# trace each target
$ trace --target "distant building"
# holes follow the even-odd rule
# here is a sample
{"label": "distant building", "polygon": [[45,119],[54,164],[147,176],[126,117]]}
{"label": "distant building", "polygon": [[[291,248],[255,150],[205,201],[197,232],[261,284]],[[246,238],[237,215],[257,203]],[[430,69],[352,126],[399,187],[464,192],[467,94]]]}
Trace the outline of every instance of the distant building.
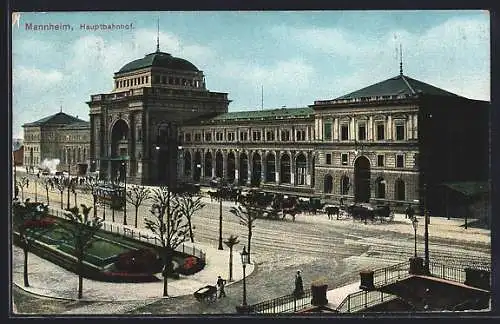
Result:
{"label": "distant building", "polygon": [[76,172],[76,165],[81,164],[88,165],[89,159],[89,123],[76,117],[71,116],[63,112],[60,112],[55,114],[33,122],[24,124],[24,166],[29,167],[39,168],[44,160],[60,159],[60,163],[58,167],[59,170],[68,170],[68,167],[73,167],[72,172]]}
{"label": "distant building", "polygon": [[229,112],[227,94],[206,90],[205,75],[191,63],[158,50],[125,65],[114,75],[114,88],[111,93],[90,95],[90,155],[104,178],[124,177],[125,169],[129,182],[149,184],[183,181],[207,183],[215,176],[236,184],[259,187],[263,190],[283,192],[296,195],[320,197],[327,201],[337,201],[344,196],[344,201],[424,204],[434,213],[443,213],[442,199],[436,195],[437,188],[444,182],[487,181],[489,174],[489,102],[468,99],[404,75],[402,69],[396,76],[334,99],[316,101],[307,107]]}

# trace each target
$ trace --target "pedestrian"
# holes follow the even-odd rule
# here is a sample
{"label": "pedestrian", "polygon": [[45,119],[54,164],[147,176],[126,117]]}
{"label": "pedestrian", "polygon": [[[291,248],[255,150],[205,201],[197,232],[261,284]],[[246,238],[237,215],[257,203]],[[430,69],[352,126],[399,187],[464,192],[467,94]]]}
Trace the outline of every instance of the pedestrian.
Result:
{"label": "pedestrian", "polygon": [[294,295],[298,297],[304,294],[303,283],[303,281],[301,276],[301,272],[302,271],[298,270],[295,277],[295,286]]}
{"label": "pedestrian", "polygon": [[340,206],[343,206],[344,199],[342,196],[340,199]]}
{"label": "pedestrian", "polygon": [[218,276],[217,283],[217,285],[219,289],[219,297],[217,298],[226,297],[226,294],[224,289],[226,282],[226,280],[222,278],[220,277],[222,276]]}
{"label": "pedestrian", "polygon": [[412,204],[409,204],[405,211],[405,218],[412,219],[413,219],[414,213],[414,211],[411,205]]}

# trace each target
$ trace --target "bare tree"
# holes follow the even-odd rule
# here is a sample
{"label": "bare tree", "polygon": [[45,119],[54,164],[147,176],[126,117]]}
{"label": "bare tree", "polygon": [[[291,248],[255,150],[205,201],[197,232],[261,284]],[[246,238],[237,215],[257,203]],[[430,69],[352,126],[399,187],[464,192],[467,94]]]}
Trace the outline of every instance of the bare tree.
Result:
{"label": "bare tree", "polygon": [[19,241],[24,253],[24,267],[23,274],[25,287],[29,287],[28,272],[28,252],[35,239],[47,231],[48,230],[38,229],[44,227],[40,221],[48,215],[48,206],[41,203],[31,203],[28,198],[24,203],[22,203],[16,199],[13,203],[12,208],[13,223],[14,227],[14,232],[18,234],[19,238]]}
{"label": "bare tree", "polygon": [[231,234],[226,241],[223,242],[228,246],[230,250],[229,263],[229,281],[232,281],[233,279],[233,273],[232,269],[233,263],[233,247],[239,243],[238,236],[235,236]]}
{"label": "bare tree", "polygon": [[20,180],[17,181],[17,185],[21,190],[21,200],[24,201],[24,188],[28,188],[29,184],[29,180],[27,176],[22,176]]}
{"label": "bare tree", "polygon": [[179,206],[179,212],[184,216],[185,216],[188,222],[189,232],[191,242],[195,243],[194,242],[193,230],[192,223],[192,216],[198,211],[205,207],[205,205],[202,201],[199,195],[195,197],[195,195],[191,193],[187,192],[178,196],[177,199]]}
{"label": "bare tree", "polygon": [[261,208],[257,207],[256,199],[249,195],[247,199],[243,199],[238,207],[231,207],[230,212],[236,216],[240,219],[240,224],[245,226],[247,228],[248,232],[247,247],[248,245],[249,260],[250,262],[251,241],[252,235],[252,231],[253,227],[255,227],[254,223],[257,218],[262,218],[265,211]]}
{"label": "bare tree", "polygon": [[138,211],[140,206],[147,200],[151,198],[151,190],[145,187],[133,185],[129,188],[131,189],[126,192],[126,198],[128,202],[132,204],[135,208],[135,226],[137,229],[138,223]]}
{"label": "bare tree", "polygon": [[96,234],[102,226],[102,221],[99,217],[88,218],[91,208],[81,203],[82,210],[81,214],[79,208],[75,206],[65,213],[67,222],[61,222],[60,226],[66,229],[65,234],[65,238],[68,242],[68,243],[73,245],[77,262],[78,286],[78,298],[81,299],[83,295],[83,262],[85,254],[91,246],[95,239]]}
{"label": "bare tree", "polygon": [[50,204],[49,197],[49,189],[52,185],[52,180],[49,178],[45,178],[42,183],[43,187],[44,186],[46,193],[47,202],[48,206]]}
{"label": "bare tree", "polygon": [[93,199],[94,218],[95,217],[97,217],[97,207],[98,193],[97,188],[99,185],[98,180],[95,178],[88,178],[85,184],[84,189],[84,190],[88,192],[92,195]]}
{"label": "bare tree", "polygon": [[63,196],[66,186],[61,182],[63,181],[59,181],[56,185],[57,190],[60,192],[61,202],[61,209],[64,209]]}
{"label": "bare tree", "polygon": [[189,231],[188,224],[185,217],[179,211],[179,204],[175,195],[171,199],[171,193],[167,187],[161,187],[153,190],[151,199],[154,201],[150,211],[152,215],[152,219],[146,218],[145,223],[146,228],[152,231],[161,244],[161,253],[164,264],[163,274],[164,282],[163,296],[168,296],[168,277],[172,272],[172,262],[173,252],[181,243],[185,242]]}

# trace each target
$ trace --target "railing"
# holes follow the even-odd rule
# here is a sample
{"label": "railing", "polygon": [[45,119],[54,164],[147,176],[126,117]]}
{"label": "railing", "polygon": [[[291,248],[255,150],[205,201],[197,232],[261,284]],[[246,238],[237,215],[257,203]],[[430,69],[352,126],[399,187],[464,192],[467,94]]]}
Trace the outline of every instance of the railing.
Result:
{"label": "railing", "polygon": [[466,274],[464,269],[443,264],[436,263],[430,262],[429,265],[429,270],[431,275],[440,278],[448,280],[457,282],[464,283],[466,279]]}
{"label": "railing", "polygon": [[268,314],[285,313],[291,313],[299,311],[308,307],[311,305],[311,301],[312,295],[311,290],[306,290],[302,296],[298,298],[293,294],[290,294],[249,306],[252,313]]}
{"label": "railing", "polygon": [[374,286],[380,286],[389,284],[408,277],[410,276],[409,271],[409,265],[407,261],[388,267],[380,269],[374,270]]}
{"label": "railing", "polygon": [[355,312],[361,310],[366,309],[372,306],[378,305],[382,303],[396,299],[399,296],[397,296],[379,291],[360,291],[348,295],[336,309],[337,312],[342,313],[348,313]]}
{"label": "railing", "polygon": [[[146,234],[136,229],[131,229],[120,224],[116,224],[104,222],[101,230],[111,233],[117,234],[134,239],[140,241],[146,242],[157,246],[161,246],[161,242],[157,237]],[[189,254],[203,260],[206,260],[206,253],[192,246],[187,245],[183,243],[174,249],[175,251],[184,253]],[[48,209],[50,215],[60,218],[64,219],[64,215],[67,211],[51,208]]]}

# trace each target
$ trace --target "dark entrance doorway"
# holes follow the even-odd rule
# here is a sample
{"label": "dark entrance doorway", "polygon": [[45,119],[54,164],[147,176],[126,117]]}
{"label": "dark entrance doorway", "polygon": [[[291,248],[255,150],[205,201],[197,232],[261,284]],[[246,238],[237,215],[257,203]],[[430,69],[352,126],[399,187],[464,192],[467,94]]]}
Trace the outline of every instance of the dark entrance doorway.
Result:
{"label": "dark entrance doorway", "polygon": [[370,198],[370,162],[365,156],[361,156],[356,159],[354,166],[355,190],[354,195],[355,193],[355,202],[369,202]]}

